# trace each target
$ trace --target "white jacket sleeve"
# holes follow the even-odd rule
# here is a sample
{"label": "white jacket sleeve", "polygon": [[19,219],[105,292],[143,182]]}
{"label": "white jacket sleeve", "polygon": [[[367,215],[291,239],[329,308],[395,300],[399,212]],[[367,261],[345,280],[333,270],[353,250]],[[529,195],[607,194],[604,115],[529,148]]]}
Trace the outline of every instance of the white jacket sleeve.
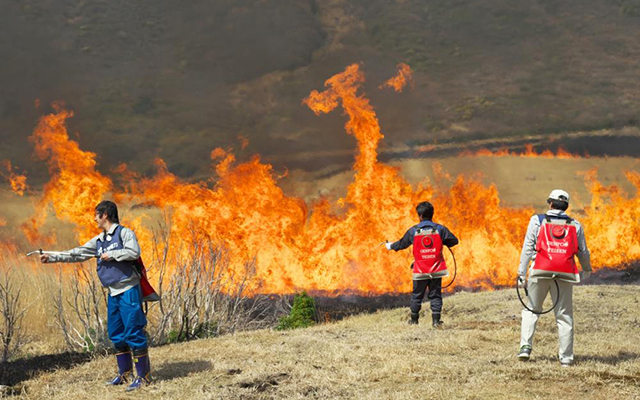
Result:
{"label": "white jacket sleeve", "polygon": [[67,255],[59,254],[51,255],[48,262],[51,263],[61,262],[66,263],[71,263],[82,262],[90,259],[95,257],[97,249],[97,240],[99,236],[96,236],[81,246],[75,248],[67,251],[64,253],[70,253]]}
{"label": "white jacket sleeve", "polygon": [[520,263],[518,269],[518,276],[525,276],[530,263],[534,259],[535,255],[536,248],[537,236],[539,230],[540,224],[538,216],[536,215],[531,217],[527,230],[521,253]]}
{"label": "white jacket sleeve", "polygon": [[578,245],[578,251],[577,256],[583,271],[592,271],[592,268],[590,260],[590,252],[587,247],[585,235],[584,230],[581,225],[577,231]]}

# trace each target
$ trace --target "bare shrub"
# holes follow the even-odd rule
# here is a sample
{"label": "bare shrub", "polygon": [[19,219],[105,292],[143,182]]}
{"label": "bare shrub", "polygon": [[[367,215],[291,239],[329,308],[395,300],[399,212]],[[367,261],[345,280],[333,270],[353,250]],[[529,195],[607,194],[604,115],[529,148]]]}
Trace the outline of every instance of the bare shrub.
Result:
{"label": "bare shrub", "polygon": [[255,260],[246,263],[238,270],[232,269],[225,249],[206,238],[194,240],[185,252],[178,248],[171,264],[168,260],[171,250],[169,236],[165,230],[156,234],[152,272],[158,274],[158,292],[161,296],[161,300],[150,316],[151,323],[150,336],[151,343],[158,344],[214,336],[224,333],[232,333],[238,330],[253,329],[269,324],[270,302],[266,297],[254,295],[258,289],[255,271]]}
{"label": "bare shrub", "polygon": [[56,314],[57,323],[61,330],[66,344],[69,350],[77,350],[89,352],[101,351],[110,347],[106,323],[107,290],[103,288],[93,272],[82,267],[75,270],[69,281],[65,281],[63,273],[59,273],[58,289],[53,298],[53,303]]}
{"label": "bare shrub", "polygon": [[26,337],[21,329],[25,314],[31,304],[25,305],[22,299],[22,284],[19,280],[15,279],[14,269],[12,267],[2,268],[0,275],[0,342],[2,354],[1,361],[5,362],[18,353],[21,348],[26,342]]}

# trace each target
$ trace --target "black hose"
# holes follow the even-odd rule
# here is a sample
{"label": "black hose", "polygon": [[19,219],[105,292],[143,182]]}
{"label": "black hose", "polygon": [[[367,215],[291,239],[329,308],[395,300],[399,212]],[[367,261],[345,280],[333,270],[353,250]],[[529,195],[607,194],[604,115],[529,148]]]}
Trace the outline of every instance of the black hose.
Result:
{"label": "black hose", "polygon": [[449,250],[452,256],[454,265],[454,272],[452,280],[445,286],[442,286],[442,290],[443,289],[447,288],[452,285],[456,278],[457,272],[457,264],[455,256],[453,252],[450,247],[447,247]]}
{"label": "black hose", "polygon": [[[557,305],[558,304],[560,295],[559,290],[559,286],[557,280],[553,279],[556,286],[557,292],[557,296],[556,301],[552,306],[552,307],[545,311],[539,312],[537,312],[531,309],[526,305],[521,296],[519,289],[518,280],[516,283],[516,290],[518,298],[525,309],[535,314],[540,315],[546,314],[552,311]],[[526,297],[529,299],[529,294],[526,286],[525,285],[524,289]]]}

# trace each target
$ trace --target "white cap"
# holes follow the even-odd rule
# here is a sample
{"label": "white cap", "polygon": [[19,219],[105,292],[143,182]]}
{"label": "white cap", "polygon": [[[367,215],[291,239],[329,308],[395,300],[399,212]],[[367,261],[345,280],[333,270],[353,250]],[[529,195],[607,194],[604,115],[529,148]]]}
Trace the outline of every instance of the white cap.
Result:
{"label": "white cap", "polygon": [[569,194],[565,191],[560,189],[554,189],[556,190],[552,190],[552,191],[548,197],[549,199],[561,201],[566,202],[568,205],[570,198]]}

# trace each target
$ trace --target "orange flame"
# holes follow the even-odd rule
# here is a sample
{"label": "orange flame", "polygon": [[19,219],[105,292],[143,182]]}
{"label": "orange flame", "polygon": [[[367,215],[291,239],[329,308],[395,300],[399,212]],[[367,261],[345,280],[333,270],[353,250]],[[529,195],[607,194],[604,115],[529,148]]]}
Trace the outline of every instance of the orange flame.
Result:
{"label": "orange flame", "polygon": [[12,191],[22,197],[29,188],[27,181],[27,177],[24,175],[16,174],[9,160],[5,160],[1,162],[6,172],[0,173],[3,177],[9,181]]}
{"label": "orange flame", "polygon": [[[326,81],[324,92],[313,91],[303,102],[318,115],[328,113],[341,106],[348,118],[344,129],[357,140],[358,149],[353,167],[355,175],[345,197],[335,201],[325,198],[312,205],[283,193],[270,165],[262,163],[257,155],[243,163],[237,163],[232,151],[218,148],[210,152],[217,178],[213,185],[207,182],[186,183],[172,174],[162,160],[156,160],[157,173],[151,178],[141,177],[122,166],[117,170],[126,180],[126,190],[113,193],[118,202],[142,202],[166,211],[170,222],[170,235],[175,258],[197,238],[207,237],[225,246],[232,261],[232,269],[241,274],[243,262],[255,259],[262,293],[288,293],[302,289],[332,293],[355,292],[377,294],[410,290],[410,253],[387,252],[377,245],[382,241],[399,239],[405,230],[416,223],[414,208],[419,201],[430,200],[436,208],[435,220],[448,226],[462,241],[456,249],[459,272],[455,285],[488,289],[513,283],[524,235],[532,209],[502,207],[496,186],[486,187],[477,180],[461,176],[452,179],[438,164],[433,167],[437,177],[435,186],[426,181],[414,188],[400,176],[399,169],[378,162],[378,144],[384,137],[370,102],[360,91],[365,76],[355,63]],[[52,176],[39,203],[38,211],[26,233],[38,233],[50,204],[59,219],[74,224],[80,239],[96,234],[92,220],[93,206],[114,189],[111,181],[96,171],[95,154],[81,150],[68,136],[65,121],[73,114],[58,107],[57,113],[43,117],[32,135],[37,155],[48,162]],[[616,186],[603,187],[592,172],[586,177],[594,196],[583,222],[592,245],[594,267],[615,266],[640,258],[639,199],[626,197]],[[151,235],[137,219],[128,224],[134,228],[145,251],[151,248]],[[631,171],[626,177],[640,190],[640,175]],[[621,224],[621,229],[608,228],[607,221]]]}
{"label": "orange flame", "polygon": [[497,149],[497,150],[482,149],[475,151],[464,151],[459,155],[467,157],[499,157],[510,156],[530,158],[546,158],[569,159],[589,158],[589,154],[581,155],[573,154],[567,151],[563,147],[559,147],[555,153],[548,149],[546,149],[540,152],[536,151],[533,144],[526,144],[524,151],[513,151],[506,148]]}
{"label": "orange flame", "polygon": [[400,62],[397,66],[398,70],[398,74],[390,79],[380,86],[380,88],[388,87],[393,88],[396,92],[400,93],[404,88],[409,83],[413,84],[413,73],[409,65]]}
{"label": "orange flame", "polygon": [[76,227],[76,232],[80,240],[87,240],[96,234],[92,217],[95,205],[111,190],[112,184],[110,180],[99,173],[95,170],[96,162],[94,153],[82,151],[77,142],[69,139],[66,127],[66,119],[74,116],[72,112],[64,110],[61,104],[54,104],[54,108],[58,113],[48,115],[41,118],[30,139],[34,144],[36,156],[42,160],[47,162],[51,178],[44,188],[44,193],[37,206],[37,214],[22,226],[23,231],[29,240],[33,242],[44,240],[39,231],[45,222],[48,215],[48,209],[51,204],[57,218],[63,221],[73,223]]}

